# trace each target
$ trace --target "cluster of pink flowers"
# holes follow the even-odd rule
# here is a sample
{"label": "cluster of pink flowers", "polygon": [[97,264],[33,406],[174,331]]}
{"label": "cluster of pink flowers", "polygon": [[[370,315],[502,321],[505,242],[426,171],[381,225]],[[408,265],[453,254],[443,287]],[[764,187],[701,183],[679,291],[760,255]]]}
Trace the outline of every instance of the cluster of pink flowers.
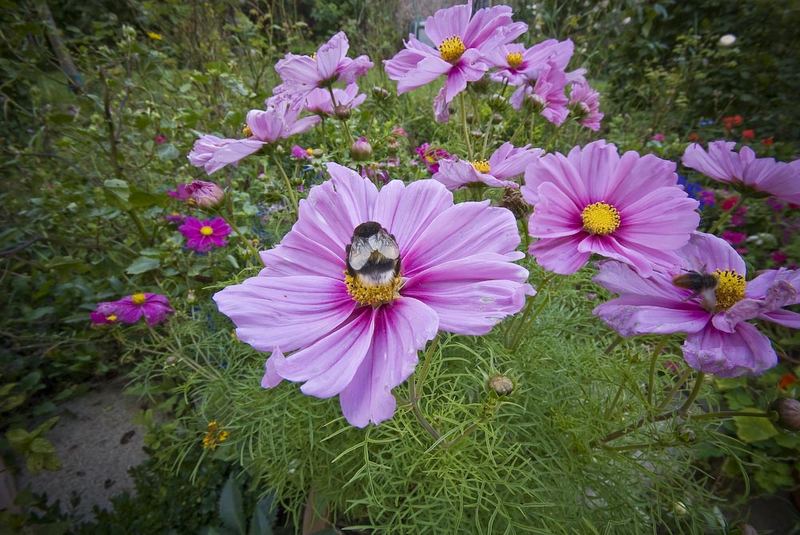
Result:
{"label": "cluster of pink flowers", "polygon": [[[213,135],[205,135],[198,139],[188,157],[191,164],[211,174],[230,164],[234,164],[263,148],[294,135],[306,132],[319,122],[321,117],[332,115],[344,119],[365,100],[366,96],[358,93],[357,79],[365,74],[373,65],[367,56],[363,55],[353,59],[347,57],[349,43],[345,34],[340,31],[319,48],[313,56],[288,53],[275,67],[283,82],[273,89],[273,95],[265,101],[265,110],[252,110],[247,114],[244,138],[236,139],[220,138]],[[333,88],[334,83],[346,83],[346,89]],[[311,116],[299,117],[305,111],[312,112]]]}
{"label": "cluster of pink flowers", "polygon": [[148,325],[153,326],[163,321],[174,312],[170,305],[167,297],[161,294],[149,293],[135,293],[115,301],[98,303],[95,310],[90,315],[91,323],[97,325],[117,324],[115,323],[133,324],[144,318]]}
{"label": "cluster of pink flowers", "polygon": [[175,190],[171,190],[167,192],[169,196],[192,205],[204,208],[209,208],[218,205],[224,198],[224,192],[216,183],[200,180],[195,180],[187,184],[179,184]]}
{"label": "cluster of pink flowers", "polygon": [[432,47],[411,36],[405,43],[405,48],[384,64],[390,78],[398,82],[397,93],[404,93],[426,85],[441,77],[445,78],[444,85],[434,100],[434,110],[437,121],[446,122],[449,118],[449,103],[466,88],[468,83],[480,80],[491,70],[490,79],[517,87],[511,98],[511,105],[519,111],[528,101],[534,110],[556,125],[561,125],[572,112],[581,125],[598,131],[603,114],[599,110],[599,94],[588,85],[583,68],[569,73],[565,71],[573,52],[573,43],[569,40],[561,42],[550,38],[529,48],[512,42],[527,30],[527,24],[512,21],[510,6],[500,6],[480,9],[472,15],[472,0],[466,4],[440,10],[425,21],[425,31],[437,48]]}

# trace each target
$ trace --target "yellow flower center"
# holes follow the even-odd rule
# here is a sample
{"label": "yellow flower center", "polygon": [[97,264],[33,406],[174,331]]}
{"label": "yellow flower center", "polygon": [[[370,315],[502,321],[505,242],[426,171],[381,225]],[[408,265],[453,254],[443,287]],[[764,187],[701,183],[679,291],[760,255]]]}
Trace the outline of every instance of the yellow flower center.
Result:
{"label": "yellow flower center", "polygon": [[621,223],[620,214],[614,206],[604,202],[597,202],[587,206],[582,212],[581,215],[584,230],[592,234],[599,235],[607,235],[612,233],[618,229]]}
{"label": "yellow flower center", "polygon": [[445,39],[439,44],[438,49],[440,52],[441,58],[446,61],[452,63],[457,61],[462,56],[466,49],[462,39],[458,36],[452,36]]}
{"label": "yellow flower center", "polygon": [[213,235],[213,231],[214,232],[212,227],[207,225],[205,225],[201,227],[200,232],[203,236],[209,236]]}
{"label": "yellow flower center", "polygon": [[146,297],[144,293],[136,293],[131,296],[131,300],[133,304],[140,305],[144,304],[146,300]]}
{"label": "yellow flower center", "polygon": [[512,52],[507,54],[506,59],[509,66],[510,67],[515,69],[521,65],[523,61],[523,57],[522,53],[518,52]]}
{"label": "yellow flower center", "polygon": [[732,270],[716,270],[713,274],[717,277],[718,283],[715,291],[716,299],[716,310],[725,310],[731,307],[745,297],[746,282],[744,277]]}
{"label": "yellow flower center", "polygon": [[242,134],[246,137],[250,137],[254,134],[253,133],[250,127],[245,125],[242,130]]}
{"label": "yellow flower center", "polygon": [[111,314],[107,316],[106,317],[105,319],[110,322],[116,322],[118,318],[119,317],[115,314]]}
{"label": "yellow flower center", "polygon": [[491,168],[489,162],[484,159],[482,160],[476,160],[471,162],[475,170],[481,173],[488,174]]}
{"label": "yellow flower center", "polygon": [[345,272],[345,282],[348,294],[360,305],[365,306],[369,305],[375,307],[388,303],[401,296],[399,292],[403,284],[403,280],[400,276],[395,276],[390,283],[382,286],[367,286],[363,285],[354,277]]}

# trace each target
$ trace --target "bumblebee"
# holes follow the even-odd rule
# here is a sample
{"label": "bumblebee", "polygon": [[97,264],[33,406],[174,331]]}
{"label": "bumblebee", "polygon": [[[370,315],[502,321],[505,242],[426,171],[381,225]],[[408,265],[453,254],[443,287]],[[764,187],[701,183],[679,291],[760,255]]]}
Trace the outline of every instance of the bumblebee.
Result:
{"label": "bumblebee", "polygon": [[686,300],[697,297],[701,297],[706,307],[712,309],[716,306],[716,295],[715,291],[718,285],[718,278],[715,274],[696,271],[688,271],[690,272],[673,277],[672,281],[675,286],[690,290],[693,292]]}
{"label": "bumblebee", "polygon": [[400,271],[400,250],[395,238],[378,223],[373,221],[368,221],[357,226],[354,230],[351,242],[346,248],[346,256],[347,272],[361,285],[366,287],[390,285]]}

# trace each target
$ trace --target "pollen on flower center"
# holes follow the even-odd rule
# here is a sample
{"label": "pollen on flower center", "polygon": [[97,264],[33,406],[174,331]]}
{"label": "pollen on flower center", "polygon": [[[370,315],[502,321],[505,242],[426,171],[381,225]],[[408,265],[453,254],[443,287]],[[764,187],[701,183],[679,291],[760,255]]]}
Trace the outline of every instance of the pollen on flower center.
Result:
{"label": "pollen on flower center", "polygon": [[106,317],[105,319],[110,322],[114,322],[117,321],[118,317],[116,314],[111,314],[107,316]]}
{"label": "pollen on flower center", "polygon": [[214,232],[212,227],[207,225],[200,227],[200,233],[204,236],[209,236],[213,235]]}
{"label": "pollen on flower center", "polygon": [[248,126],[244,126],[242,130],[242,134],[246,137],[252,137],[253,133],[250,127]]}
{"label": "pollen on flower center", "polygon": [[718,283],[715,291],[716,299],[716,310],[726,310],[741,300],[745,297],[746,282],[744,277],[732,270],[716,270],[713,274],[717,277]]}
{"label": "pollen on flower center", "polygon": [[144,304],[146,300],[146,297],[144,293],[136,293],[131,296],[131,300],[133,304],[140,305]]}
{"label": "pollen on flower center", "polygon": [[452,63],[458,60],[462,56],[466,49],[463,40],[458,36],[452,36],[445,39],[439,44],[438,49],[440,52],[441,58],[446,61]]}
{"label": "pollen on flower center", "polygon": [[362,284],[353,276],[345,271],[345,282],[348,293],[359,305],[376,307],[390,302],[399,297],[400,297],[399,291],[403,284],[403,280],[400,276],[395,276],[390,283],[380,286],[367,286]]}
{"label": "pollen on flower center", "polygon": [[618,229],[621,223],[620,214],[614,206],[604,202],[596,202],[585,207],[581,214],[584,230],[592,234],[599,235],[607,235],[612,233]]}
{"label": "pollen on flower center", "polygon": [[471,162],[474,169],[481,173],[488,174],[491,169],[489,162],[484,159],[482,160],[476,160]]}
{"label": "pollen on flower center", "polygon": [[518,52],[512,52],[507,54],[506,59],[509,66],[514,69],[518,68],[523,62],[523,57],[522,53]]}

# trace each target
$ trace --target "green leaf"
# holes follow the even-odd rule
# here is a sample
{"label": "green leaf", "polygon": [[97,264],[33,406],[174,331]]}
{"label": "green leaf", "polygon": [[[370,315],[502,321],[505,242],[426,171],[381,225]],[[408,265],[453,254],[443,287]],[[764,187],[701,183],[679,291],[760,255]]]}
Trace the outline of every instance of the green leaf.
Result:
{"label": "green leaf", "polygon": [[128,199],[131,194],[131,190],[126,181],[117,178],[113,178],[103,182],[103,186],[105,186],[106,197],[115,204],[118,208],[127,208],[128,204]]}
{"label": "green leaf", "polygon": [[273,507],[274,495],[270,494],[263,498],[256,504],[250,524],[249,529],[249,535],[272,535],[272,525],[274,518],[276,512]]}
{"label": "green leaf", "polygon": [[223,487],[219,502],[219,513],[225,527],[229,528],[237,533],[241,534],[245,534],[245,519],[243,509],[241,492],[238,485],[233,476],[230,476]]}
{"label": "green leaf", "polygon": [[143,191],[134,191],[130,196],[130,206],[133,208],[147,208],[153,206],[163,206],[166,202],[166,197],[162,195],[158,195]]}
{"label": "green leaf", "polygon": [[157,150],[157,155],[159,159],[164,160],[173,160],[179,157],[180,153],[176,147],[170,143],[159,146]]}
{"label": "green leaf", "polygon": [[28,449],[28,445],[32,438],[30,433],[24,429],[20,428],[15,428],[6,432],[5,436],[13,449],[19,453],[22,453]]}
{"label": "green leaf", "polygon": [[126,269],[126,273],[133,275],[144,273],[160,267],[160,263],[159,259],[142,256],[132,262]]}
{"label": "green leaf", "polygon": [[[740,416],[734,418],[738,437],[745,442],[750,443],[766,440],[780,433],[768,418],[760,417],[744,417]],[[752,408],[743,410],[747,412],[761,413],[762,411]]]}
{"label": "green leaf", "polygon": [[55,448],[51,442],[41,437],[36,437],[38,438],[34,438],[30,445],[29,450],[35,453],[48,454],[52,455],[56,453]]}

